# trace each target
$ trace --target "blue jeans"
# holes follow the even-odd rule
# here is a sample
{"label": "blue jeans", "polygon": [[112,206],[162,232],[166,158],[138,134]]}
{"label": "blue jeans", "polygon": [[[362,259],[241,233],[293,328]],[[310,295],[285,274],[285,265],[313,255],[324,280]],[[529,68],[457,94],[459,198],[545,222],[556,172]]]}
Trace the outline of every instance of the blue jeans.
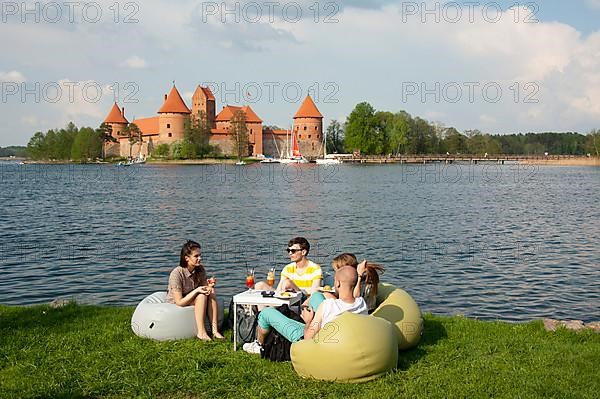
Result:
{"label": "blue jeans", "polygon": [[[267,330],[273,328],[279,332],[283,336],[291,342],[297,342],[303,338],[305,324],[301,322],[288,318],[274,308],[270,307],[267,307],[260,312],[258,316],[258,324],[262,329]],[[325,299],[324,295],[320,292],[314,292],[309,299],[309,305],[315,313],[318,307]]]}

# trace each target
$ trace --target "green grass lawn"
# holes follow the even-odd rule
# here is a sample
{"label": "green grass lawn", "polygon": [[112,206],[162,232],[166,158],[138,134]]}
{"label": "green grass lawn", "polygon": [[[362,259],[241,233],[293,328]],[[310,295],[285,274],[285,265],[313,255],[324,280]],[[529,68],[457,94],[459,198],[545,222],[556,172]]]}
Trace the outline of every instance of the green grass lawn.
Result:
{"label": "green grass lawn", "polygon": [[134,397],[157,398],[206,398],[225,397],[238,398],[259,397],[263,398],[346,397],[370,398],[423,397],[516,397],[597,398],[600,391],[600,335],[588,331],[579,333],[562,330],[552,333],[545,332],[541,322],[522,324],[477,321],[461,317],[426,316],[424,337],[417,348],[400,354],[398,369],[384,377],[364,384],[337,384],[303,379],[296,375],[290,362],[273,363],[240,351],[233,353],[230,340],[206,343],[194,340],[161,343],[135,337],[130,328],[131,308],[69,305],[56,311],[47,306],[21,307],[0,306],[0,398],[66,398],[77,397],[126,398]]}

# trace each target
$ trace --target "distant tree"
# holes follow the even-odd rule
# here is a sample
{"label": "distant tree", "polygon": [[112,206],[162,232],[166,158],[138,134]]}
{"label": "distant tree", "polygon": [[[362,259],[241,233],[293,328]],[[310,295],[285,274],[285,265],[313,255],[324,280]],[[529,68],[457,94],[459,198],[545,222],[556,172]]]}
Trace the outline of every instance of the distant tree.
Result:
{"label": "distant tree", "polygon": [[29,141],[27,145],[27,152],[29,157],[35,160],[39,160],[45,158],[47,154],[46,142],[44,133],[40,132],[36,132],[33,136]]}
{"label": "distant tree", "polygon": [[326,133],[326,145],[327,153],[344,153],[344,131],[342,125],[336,120],[332,120],[327,128]]}
{"label": "distant tree", "polygon": [[142,137],[142,133],[138,126],[134,123],[131,123],[122,130],[122,134],[128,138],[129,146],[129,157],[132,158],[132,148],[135,143],[140,143],[140,147],[143,141]]}
{"label": "distant tree", "polygon": [[382,131],[379,119],[375,114],[375,110],[368,102],[363,102],[356,105],[354,109],[349,115],[345,124],[345,131],[344,146],[346,150],[351,151],[359,150],[363,153],[370,154],[380,153],[383,149],[383,142],[381,138]]}
{"label": "distant tree", "polygon": [[455,129],[452,127],[447,129],[444,133],[444,137],[442,143],[443,149],[451,154],[462,154],[467,152],[467,138]]}
{"label": "distant tree", "polygon": [[170,147],[168,144],[159,144],[154,150],[152,154],[153,156],[160,157],[165,157],[169,155]]}
{"label": "distant tree", "polygon": [[64,128],[59,130],[56,137],[57,141],[57,146],[58,150],[56,155],[56,159],[65,160],[71,159],[71,155],[73,144],[77,135],[79,130],[74,125],[72,126],[68,125],[66,129]]}
{"label": "distant tree", "polygon": [[196,153],[201,157],[203,157],[210,153],[211,148],[209,144],[209,141],[211,133],[211,126],[206,113],[201,110],[196,117],[190,119],[186,122],[184,130],[184,139],[188,142],[193,144],[196,148]]}
{"label": "distant tree", "polygon": [[231,131],[234,142],[234,154],[240,161],[243,156],[247,156],[249,152],[248,142],[249,143],[248,133],[246,125],[246,116],[244,112],[238,109],[233,115],[231,122]]}
{"label": "distant tree", "polygon": [[589,153],[595,155],[596,157],[600,157],[600,130],[596,129],[594,129],[587,135],[586,142],[586,148],[585,146],[587,153]]}
{"label": "distant tree", "polygon": [[409,153],[416,154],[425,154],[430,152],[430,146],[432,141],[431,137],[435,135],[434,127],[425,120],[419,117],[415,117],[412,122],[412,125],[409,131],[407,148]]}
{"label": "distant tree", "polygon": [[7,147],[3,147],[5,148],[0,147],[0,157],[12,157],[10,156],[19,157],[27,157],[27,147],[23,146],[9,146]]}
{"label": "distant tree", "polygon": [[102,144],[100,137],[96,130],[89,127],[80,128],[75,138],[71,153],[71,158],[77,161],[84,162],[100,157]]}
{"label": "distant tree", "polygon": [[406,111],[401,111],[394,114],[392,120],[391,124],[387,125],[389,130],[387,134],[388,146],[387,144],[388,150],[385,152],[390,152],[397,155],[398,154],[403,153],[408,142],[408,137],[410,132],[412,117]]}
{"label": "distant tree", "polygon": [[98,128],[97,131],[98,134],[102,143],[102,147],[101,156],[104,160],[106,156],[105,152],[105,148],[106,144],[111,142],[116,144],[117,140],[112,134],[112,126],[103,122]]}

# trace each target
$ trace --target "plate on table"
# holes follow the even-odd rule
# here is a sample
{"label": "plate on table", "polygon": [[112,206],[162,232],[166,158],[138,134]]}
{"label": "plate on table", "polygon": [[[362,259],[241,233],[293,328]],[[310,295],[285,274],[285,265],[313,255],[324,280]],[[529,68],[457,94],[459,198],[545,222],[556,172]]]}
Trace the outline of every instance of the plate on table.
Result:
{"label": "plate on table", "polygon": [[335,293],[335,289],[333,287],[329,286],[325,286],[323,287],[319,287],[319,291],[322,292],[331,293]]}
{"label": "plate on table", "polygon": [[296,293],[292,292],[276,292],[274,296],[275,298],[282,299],[290,299],[295,297],[296,295]]}

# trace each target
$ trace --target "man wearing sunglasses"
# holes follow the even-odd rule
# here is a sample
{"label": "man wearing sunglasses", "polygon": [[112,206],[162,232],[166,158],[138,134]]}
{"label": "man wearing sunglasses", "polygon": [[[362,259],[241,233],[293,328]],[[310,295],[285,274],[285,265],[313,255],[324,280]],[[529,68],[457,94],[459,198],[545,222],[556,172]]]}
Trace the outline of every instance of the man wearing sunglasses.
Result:
{"label": "man wearing sunglasses", "polygon": [[301,291],[309,294],[318,290],[321,285],[322,277],[322,271],[320,266],[307,258],[310,248],[309,242],[303,237],[296,237],[288,242],[287,252],[291,262],[283,268],[277,290],[279,292],[287,290],[292,290],[296,292]]}

